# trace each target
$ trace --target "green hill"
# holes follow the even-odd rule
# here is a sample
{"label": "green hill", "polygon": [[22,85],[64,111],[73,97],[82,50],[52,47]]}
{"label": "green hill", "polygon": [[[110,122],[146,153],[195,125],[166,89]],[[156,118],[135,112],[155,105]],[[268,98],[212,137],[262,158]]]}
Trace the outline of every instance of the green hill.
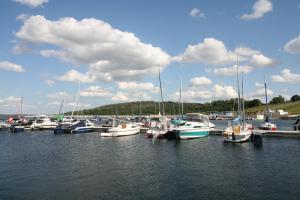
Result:
{"label": "green hill", "polygon": [[[298,102],[288,102],[280,104],[270,104],[269,106],[271,110],[282,110],[287,111],[290,115],[300,114],[300,101],[296,101]],[[250,108],[247,109],[247,112],[252,113],[262,112],[266,109],[264,104],[256,107]]]}
{"label": "green hill", "polygon": [[[115,115],[116,113],[119,115],[137,115],[141,113],[143,115],[154,114],[158,114],[159,110],[159,102],[149,101],[143,101],[141,102],[133,102],[114,104],[107,105],[81,111],[80,110],[80,114],[91,115]],[[237,105],[235,99],[229,100],[220,100],[204,103],[184,103],[184,113],[193,112],[199,112],[204,113],[215,112],[232,111],[234,106],[237,111]],[[251,100],[249,101],[245,101],[245,107],[248,112],[263,111],[265,108],[259,100]],[[169,102],[164,102],[165,113],[169,115],[175,115],[179,113],[179,108],[180,104],[177,102],[167,101]],[[294,111],[291,113],[300,113],[300,108],[294,105],[300,105],[300,103],[287,103],[283,110]],[[278,108],[281,108],[280,105],[277,105]],[[290,106],[286,105],[293,104]],[[160,105],[162,108],[162,103]]]}

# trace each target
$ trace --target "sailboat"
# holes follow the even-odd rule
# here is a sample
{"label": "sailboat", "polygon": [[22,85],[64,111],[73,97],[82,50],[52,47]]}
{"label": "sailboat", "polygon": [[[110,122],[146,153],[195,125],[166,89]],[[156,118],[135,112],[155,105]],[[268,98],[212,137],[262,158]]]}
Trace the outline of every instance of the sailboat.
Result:
{"label": "sailboat", "polygon": [[[159,112],[158,116],[154,117],[150,117],[150,126],[148,131],[147,132],[147,138],[153,138],[160,139],[165,138],[166,134],[168,131],[167,119],[165,116],[165,111],[164,106],[163,95],[161,79],[160,74],[160,69],[158,75],[159,76],[160,92],[161,103],[160,101],[159,104]],[[161,109],[160,103],[162,104],[162,108]]]}
{"label": "sailboat", "polygon": [[262,130],[273,130],[271,131],[277,130],[277,126],[276,124],[271,122],[270,116],[270,112],[268,104],[267,93],[267,87],[266,80],[265,78],[265,82],[264,84],[265,88],[265,92],[266,108],[266,116],[265,121],[262,125],[261,123],[258,128]]}
{"label": "sailboat", "polygon": [[10,126],[10,132],[15,133],[20,132],[24,132],[25,128],[25,126],[23,124],[23,119],[21,118],[22,116],[22,107],[23,101],[23,97],[22,95],[20,102],[20,110],[19,119],[14,119],[12,120],[12,124]]}
{"label": "sailboat", "polygon": [[241,101],[240,93],[240,89],[239,72],[238,57],[237,60],[237,79],[238,97],[237,101],[238,105],[238,114],[237,118],[233,120],[229,123],[227,128],[224,134],[224,142],[237,143],[245,142],[249,140],[251,136],[252,132],[252,130],[250,129],[248,124],[246,124],[245,117],[244,99],[243,84],[243,78],[242,81],[242,97],[243,101]]}

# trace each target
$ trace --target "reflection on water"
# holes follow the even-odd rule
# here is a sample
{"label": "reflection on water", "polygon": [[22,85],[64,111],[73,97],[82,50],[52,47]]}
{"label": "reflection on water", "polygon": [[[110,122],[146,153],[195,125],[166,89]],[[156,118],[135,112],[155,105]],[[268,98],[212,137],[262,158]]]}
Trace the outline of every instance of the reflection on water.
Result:
{"label": "reflection on water", "polygon": [[300,152],[300,140],[295,139],[273,138],[265,138],[263,147],[257,148],[251,143],[236,144],[224,143],[222,137],[216,136],[211,136],[199,139],[182,141],[154,140],[145,138],[144,134],[117,138],[102,138],[99,133],[92,133],[80,135],[53,135],[52,132],[45,131],[43,132],[26,132],[18,134],[11,134],[7,132],[0,132],[0,199],[226,199],[298,199],[300,192],[298,188],[300,183]]}

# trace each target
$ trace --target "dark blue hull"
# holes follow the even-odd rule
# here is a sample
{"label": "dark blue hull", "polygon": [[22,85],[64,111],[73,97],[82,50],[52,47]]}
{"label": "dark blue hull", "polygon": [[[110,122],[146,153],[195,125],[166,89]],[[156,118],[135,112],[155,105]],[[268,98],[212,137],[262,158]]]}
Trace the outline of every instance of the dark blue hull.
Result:
{"label": "dark blue hull", "polygon": [[23,132],[24,132],[25,128],[24,130],[24,127],[20,127],[12,126],[10,128],[10,132],[14,133]]}
{"label": "dark blue hull", "polygon": [[91,132],[94,130],[92,128],[88,128],[82,127],[84,128],[79,128],[72,130],[71,131],[72,134],[78,134]]}

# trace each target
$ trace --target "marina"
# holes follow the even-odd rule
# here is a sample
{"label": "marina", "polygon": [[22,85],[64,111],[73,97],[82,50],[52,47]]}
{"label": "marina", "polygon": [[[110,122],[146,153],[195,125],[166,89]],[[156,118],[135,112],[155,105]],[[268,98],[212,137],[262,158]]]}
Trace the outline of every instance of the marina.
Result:
{"label": "marina", "polygon": [[300,0],[279,1],[275,0],[222,1],[218,0],[153,1],[121,0],[102,1],[88,0],[6,0],[0,2],[1,13],[0,66],[0,200],[181,200],[300,200],[300,70],[299,66],[300,44],[300,31],[297,20],[300,16]]}

